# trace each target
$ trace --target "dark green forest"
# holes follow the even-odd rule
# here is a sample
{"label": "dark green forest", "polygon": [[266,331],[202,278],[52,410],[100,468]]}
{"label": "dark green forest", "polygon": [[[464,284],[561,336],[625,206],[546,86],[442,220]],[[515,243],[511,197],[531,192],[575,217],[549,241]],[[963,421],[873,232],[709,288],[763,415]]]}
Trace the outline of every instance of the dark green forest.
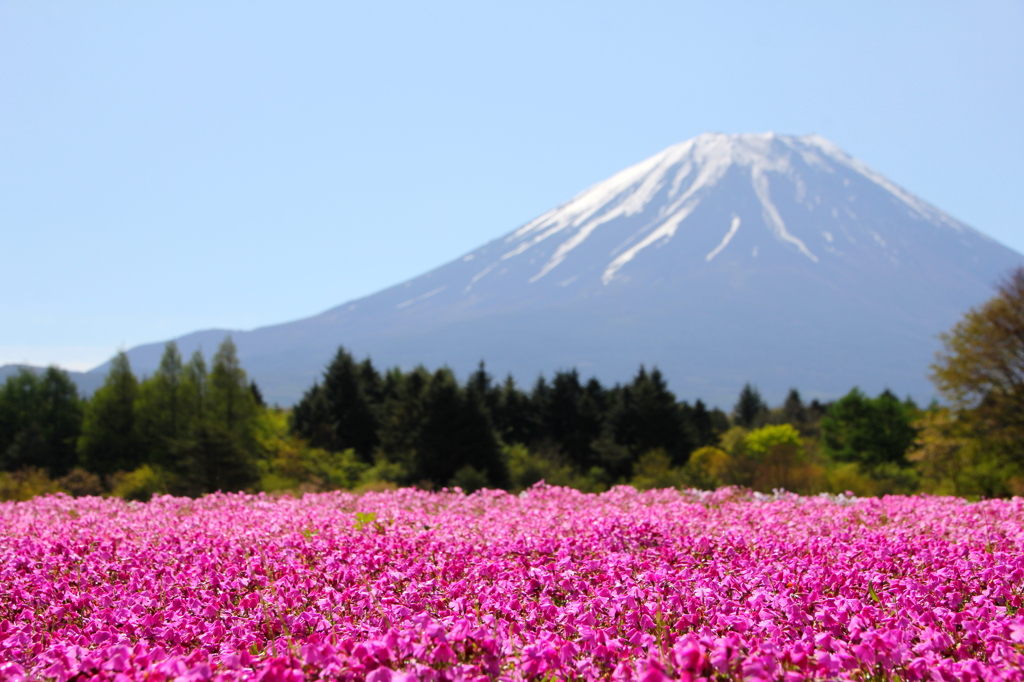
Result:
{"label": "dark green forest", "polygon": [[924,492],[977,498],[1024,494],[1024,268],[1005,280],[996,296],[942,336],[943,348],[932,367],[932,378],[945,401],[924,407],[886,391],[872,397],[856,388],[833,402],[805,401],[794,388],[780,405],[770,407],[752,384],[743,388],[730,412],[677,399],[657,368],[640,367],[630,382],[607,387],[570,369],[523,388],[511,377],[495,380],[483,364],[462,383],[448,368],[380,369],[340,348],[320,379],[291,410],[267,406],[239,363],[233,342],[227,337],[209,362],[198,352],[185,362],[173,342],[167,344],[157,372],[139,380],[123,352],[114,359],[104,384],[88,399],[81,398],[67,374],[52,367],[39,374],[23,370],[0,386],[0,499],[20,499],[51,492],[147,499],[154,494],[198,496],[215,491],[303,492],[336,489],[368,490],[410,485],[430,489],[458,487],[467,492],[486,487],[521,490],[540,481],[596,492],[625,483],[641,488],[743,486],[766,492],[780,488],[801,493],[850,491],[859,495]]}

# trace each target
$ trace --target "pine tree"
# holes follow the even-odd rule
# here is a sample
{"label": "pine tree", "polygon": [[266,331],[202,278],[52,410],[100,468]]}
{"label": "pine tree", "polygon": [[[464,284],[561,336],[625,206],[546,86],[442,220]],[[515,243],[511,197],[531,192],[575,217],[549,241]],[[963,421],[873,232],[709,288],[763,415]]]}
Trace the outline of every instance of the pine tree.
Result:
{"label": "pine tree", "polygon": [[792,388],[788,394],[783,406],[783,415],[787,422],[799,428],[800,428],[807,422],[807,411],[804,405],[799,392],[796,388]]}
{"label": "pine tree", "polygon": [[256,405],[260,408],[266,408],[266,403],[264,397],[255,380],[251,380],[249,385],[249,389]]}
{"label": "pine tree", "polygon": [[733,416],[736,424],[745,428],[753,428],[758,418],[768,411],[768,407],[762,398],[758,390],[749,383],[746,383],[742,389],[736,404],[733,410]]}
{"label": "pine tree", "polygon": [[435,371],[431,378],[425,406],[425,419],[417,439],[415,475],[439,485],[449,485],[456,473],[468,466],[484,476],[493,487],[505,487],[508,481],[507,471],[501,455],[500,446],[482,402],[468,398],[448,367]]}
{"label": "pine tree", "polygon": [[197,349],[183,368],[182,373],[181,393],[182,401],[182,430],[186,432],[192,429],[201,421],[205,419],[208,406],[208,375],[206,363],[201,351]]}
{"label": "pine tree", "polygon": [[572,465],[584,471],[597,464],[596,457],[592,444],[601,436],[603,425],[605,390],[595,378],[585,386],[580,381],[578,372],[574,369],[556,373],[547,394],[541,418],[545,436],[556,445]]}
{"label": "pine tree", "polygon": [[702,400],[698,399],[695,403],[690,415],[690,421],[692,428],[695,441],[695,448],[717,445],[717,435],[712,420],[712,416],[705,404]]}
{"label": "pine tree", "polygon": [[103,475],[107,475],[119,471],[132,471],[146,461],[147,455],[136,424],[134,405],[138,394],[138,382],[131,370],[127,355],[120,351],[112,360],[110,369],[104,383],[86,404],[78,446],[79,459],[87,470]]}
{"label": "pine tree", "polygon": [[185,412],[183,389],[184,371],[182,359],[175,342],[167,342],[159,367],[153,376],[141,383],[135,406],[139,433],[145,445],[150,463],[165,465],[173,458],[173,451],[178,441],[184,436]]}
{"label": "pine tree", "polygon": [[379,446],[378,421],[374,407],[379,401],[383,391],[379,376],[368,359],[358,366],[345,348],[340,348],[325,372],[322,384],[307,392],[296,407],[297,416],[292,422],[293,431],[314,446],[337,452],[352,448],[366,461],[370,461],[374,450]]}
{"label": "pine tree", "polygon": [[481,360],[476,370],[468,377],[465,388],[466,392],[483,405],[489,417],[493,421],[498,410],[501,397],[501,388],[492,384],[492,376],[486,371],[485,362]]}
{"label": "pine tree", "polygon": [[431,375],[424,367],[418,366],[410,372],[404,374],[398,367],[388,371],[382,382],[382,403],[378,409],[378,421],[379,447],[389,461],[400,465],[407,475],[407,482],[414,483],[429,479],[419,468],[418,453],[420,434],[426,419],[426,407]]}
{"label": "pine tree", "polygon": [[14,470],[26,467],[41,467],[52,477],[62,476],[75,466],[77,460],[76,447],[81,425],[82,407],[76,388],[67,373],[51,366],[41,376],[24,369],[9,378],[0,389],[0,469]]}
{"label": "pine tree", "polygon": [[[254,486],[258,475],[255,465],[255,432],[258,407],[245,372],[240,366],[235,346],[230,337],[226,337],[218,349],[209,372],[201,352],[197,350],[179,373],[177,437],[168,438],[167,454],[157,461],[170,475],[172,493],[196,496],[217,491],[240,491]],[[176,349],[168,349],[159,374],[174,374],[171,368],[180,364],[180,357],[175,361]]]}
{"label": "pine tree", "polygon": [[525,445],[536,442],[539,438],[540,428],[540,419],[534,404],[530,397],[518,388],[512,376],[508,375],[498,391],[496,404],[492,411],[492,415],[496,431],[503,442],[509,445],[518,443]]}
{"label": "pine tree", "polygon": [[209,421],[222,429],[234,439],[242,449],[252,449],[252,434],[257,411],[257,406],[249,386],[247,377],[238,360],[236,347],[229,335],[223,341],[213,359],[213,363],[209,376]]}
{"label": "pine tree", "polygon": [[634,460],[651,450],[662,449],[668,453],[674,466],[684,465],[693,447],[693,440],[687,429],[674,395],[668,388],[663,376],[656,367],[650,373],[642,366],[632,382],[622,388],[620,405],[614,419],[616,441],[628,448]]}

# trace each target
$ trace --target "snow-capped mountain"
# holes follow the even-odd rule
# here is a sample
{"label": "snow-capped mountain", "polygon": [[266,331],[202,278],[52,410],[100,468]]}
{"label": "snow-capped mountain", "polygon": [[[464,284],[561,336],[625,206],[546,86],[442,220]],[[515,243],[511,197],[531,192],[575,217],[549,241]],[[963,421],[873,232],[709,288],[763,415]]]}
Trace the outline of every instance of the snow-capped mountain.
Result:
{"label": "snow-capped mountain", "polygon": [[[243,364],[271,400],[291,404],[316,380],[339,344],[373,359],[377,367],[447,364],[463,375],[484,358],[492,374],[512,373],[522,385],[556,369],[576,367],[607,382],[628,380],[641,363],[660,366],[678,396],[729,407],[744,382],[752,381],[773,401],[793,386],[808,396],[835,397],[858,385],[872,393],[889,388],[925,401],[934,393],[925,375],[938,345],[937,334],[950,328],[967,309],[991,297],[994,283],[1024,258],[906,191],[819,136],[792,137],[772,134],[706,134],[672,147],[597,184],[518,229],[424,275],[307,319],[233,334]],[[184,355],[200,346],[211,354],[226,332],[211,329],[177,339]],[[134,368],[143,374],[155,370],[163,344],[152,344],[129,351]]]}

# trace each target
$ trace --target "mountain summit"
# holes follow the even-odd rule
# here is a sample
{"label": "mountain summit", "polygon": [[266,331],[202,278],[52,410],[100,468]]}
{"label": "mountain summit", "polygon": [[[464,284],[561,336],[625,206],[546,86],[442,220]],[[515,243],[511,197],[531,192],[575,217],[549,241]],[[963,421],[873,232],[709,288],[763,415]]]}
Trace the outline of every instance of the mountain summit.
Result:
{"label": "mountain summit", "polygon": [[[858,385],[871,393],[886,388],[924,400],[933,394],[925,374],[938,344],[936,335],[952,326],[968,308],[989,298],[998,279],[1024,258],[903,189],[818,135],[796,137],[770,134],[706,134],[671,147],[595,185],[516,230],[426,274],[310,318],[233,335],[243,364],[271,400],[290,405],[315,381],[339,345],[372,358],[377,366],[447,365],[464,374],[484,358],[490,371],[529,383],[540,373],[574,367],[609,382],[627,380],[641,363],[660,366],[675,393],[728,407],[744,382],[754,382],[773,401],[793,386],[808,396],[835,397]],[[226,330],[209,330],[177,339],[183,353],[214,349]],[[155,370],[163,344],[151,344],[128,352],[134,367],[143,373]]]}

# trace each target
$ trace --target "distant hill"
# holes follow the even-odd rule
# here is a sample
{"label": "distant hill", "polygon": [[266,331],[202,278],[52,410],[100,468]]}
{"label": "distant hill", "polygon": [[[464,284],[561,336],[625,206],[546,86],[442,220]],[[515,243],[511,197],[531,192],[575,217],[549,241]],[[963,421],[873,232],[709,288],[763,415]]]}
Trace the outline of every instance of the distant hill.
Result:
{"label": "distant hill", "polygon": [[[90,395],[103,383],[105,372],[101,373],[96,372],[88,373],[69,371],[67,373],[77,386],[80,394],[85,396]],[[0,366],[0,384],[4,383],[8,377],[16,374],[22,369],[26,369],[37,374],[42,373],[47,368],[21,364],[9,364]]]}
{"label": "distant hill", "polygon": [[[483,358],[495,375],[511,374],[529,385],[539,373],[574,366],[607,382],[626,380],[643,363],[660,366],[678,396],[730,407],[743,383],[751,380],[771,400],[780,400],[789,386],[799,387],[806,397],[837,397],[856,385],[873,394],[887,387],[925,401],[934,393],[925,373],[938,345],[936,335],[952,326],[967,309],[991,297],[996,281],[1024,257],[928,204],[819,136],[705,134],[670,148],[599,183],[525,225],[419,277],[305,319],[233,334],[243,364],[270,400],[290,405],[317,379],[339,344],[373,359],[378,367],[448,364],[463,376]],[[198,347],[211,355],[228,330],[206,330],[177,339],[185,357]],[[156,369],[163,343],[130,349],[132,365],[140,375]],[[359,254],[338,253],[339,267]],[[86,374],[92,378],[107,371],[104,365]]]}

